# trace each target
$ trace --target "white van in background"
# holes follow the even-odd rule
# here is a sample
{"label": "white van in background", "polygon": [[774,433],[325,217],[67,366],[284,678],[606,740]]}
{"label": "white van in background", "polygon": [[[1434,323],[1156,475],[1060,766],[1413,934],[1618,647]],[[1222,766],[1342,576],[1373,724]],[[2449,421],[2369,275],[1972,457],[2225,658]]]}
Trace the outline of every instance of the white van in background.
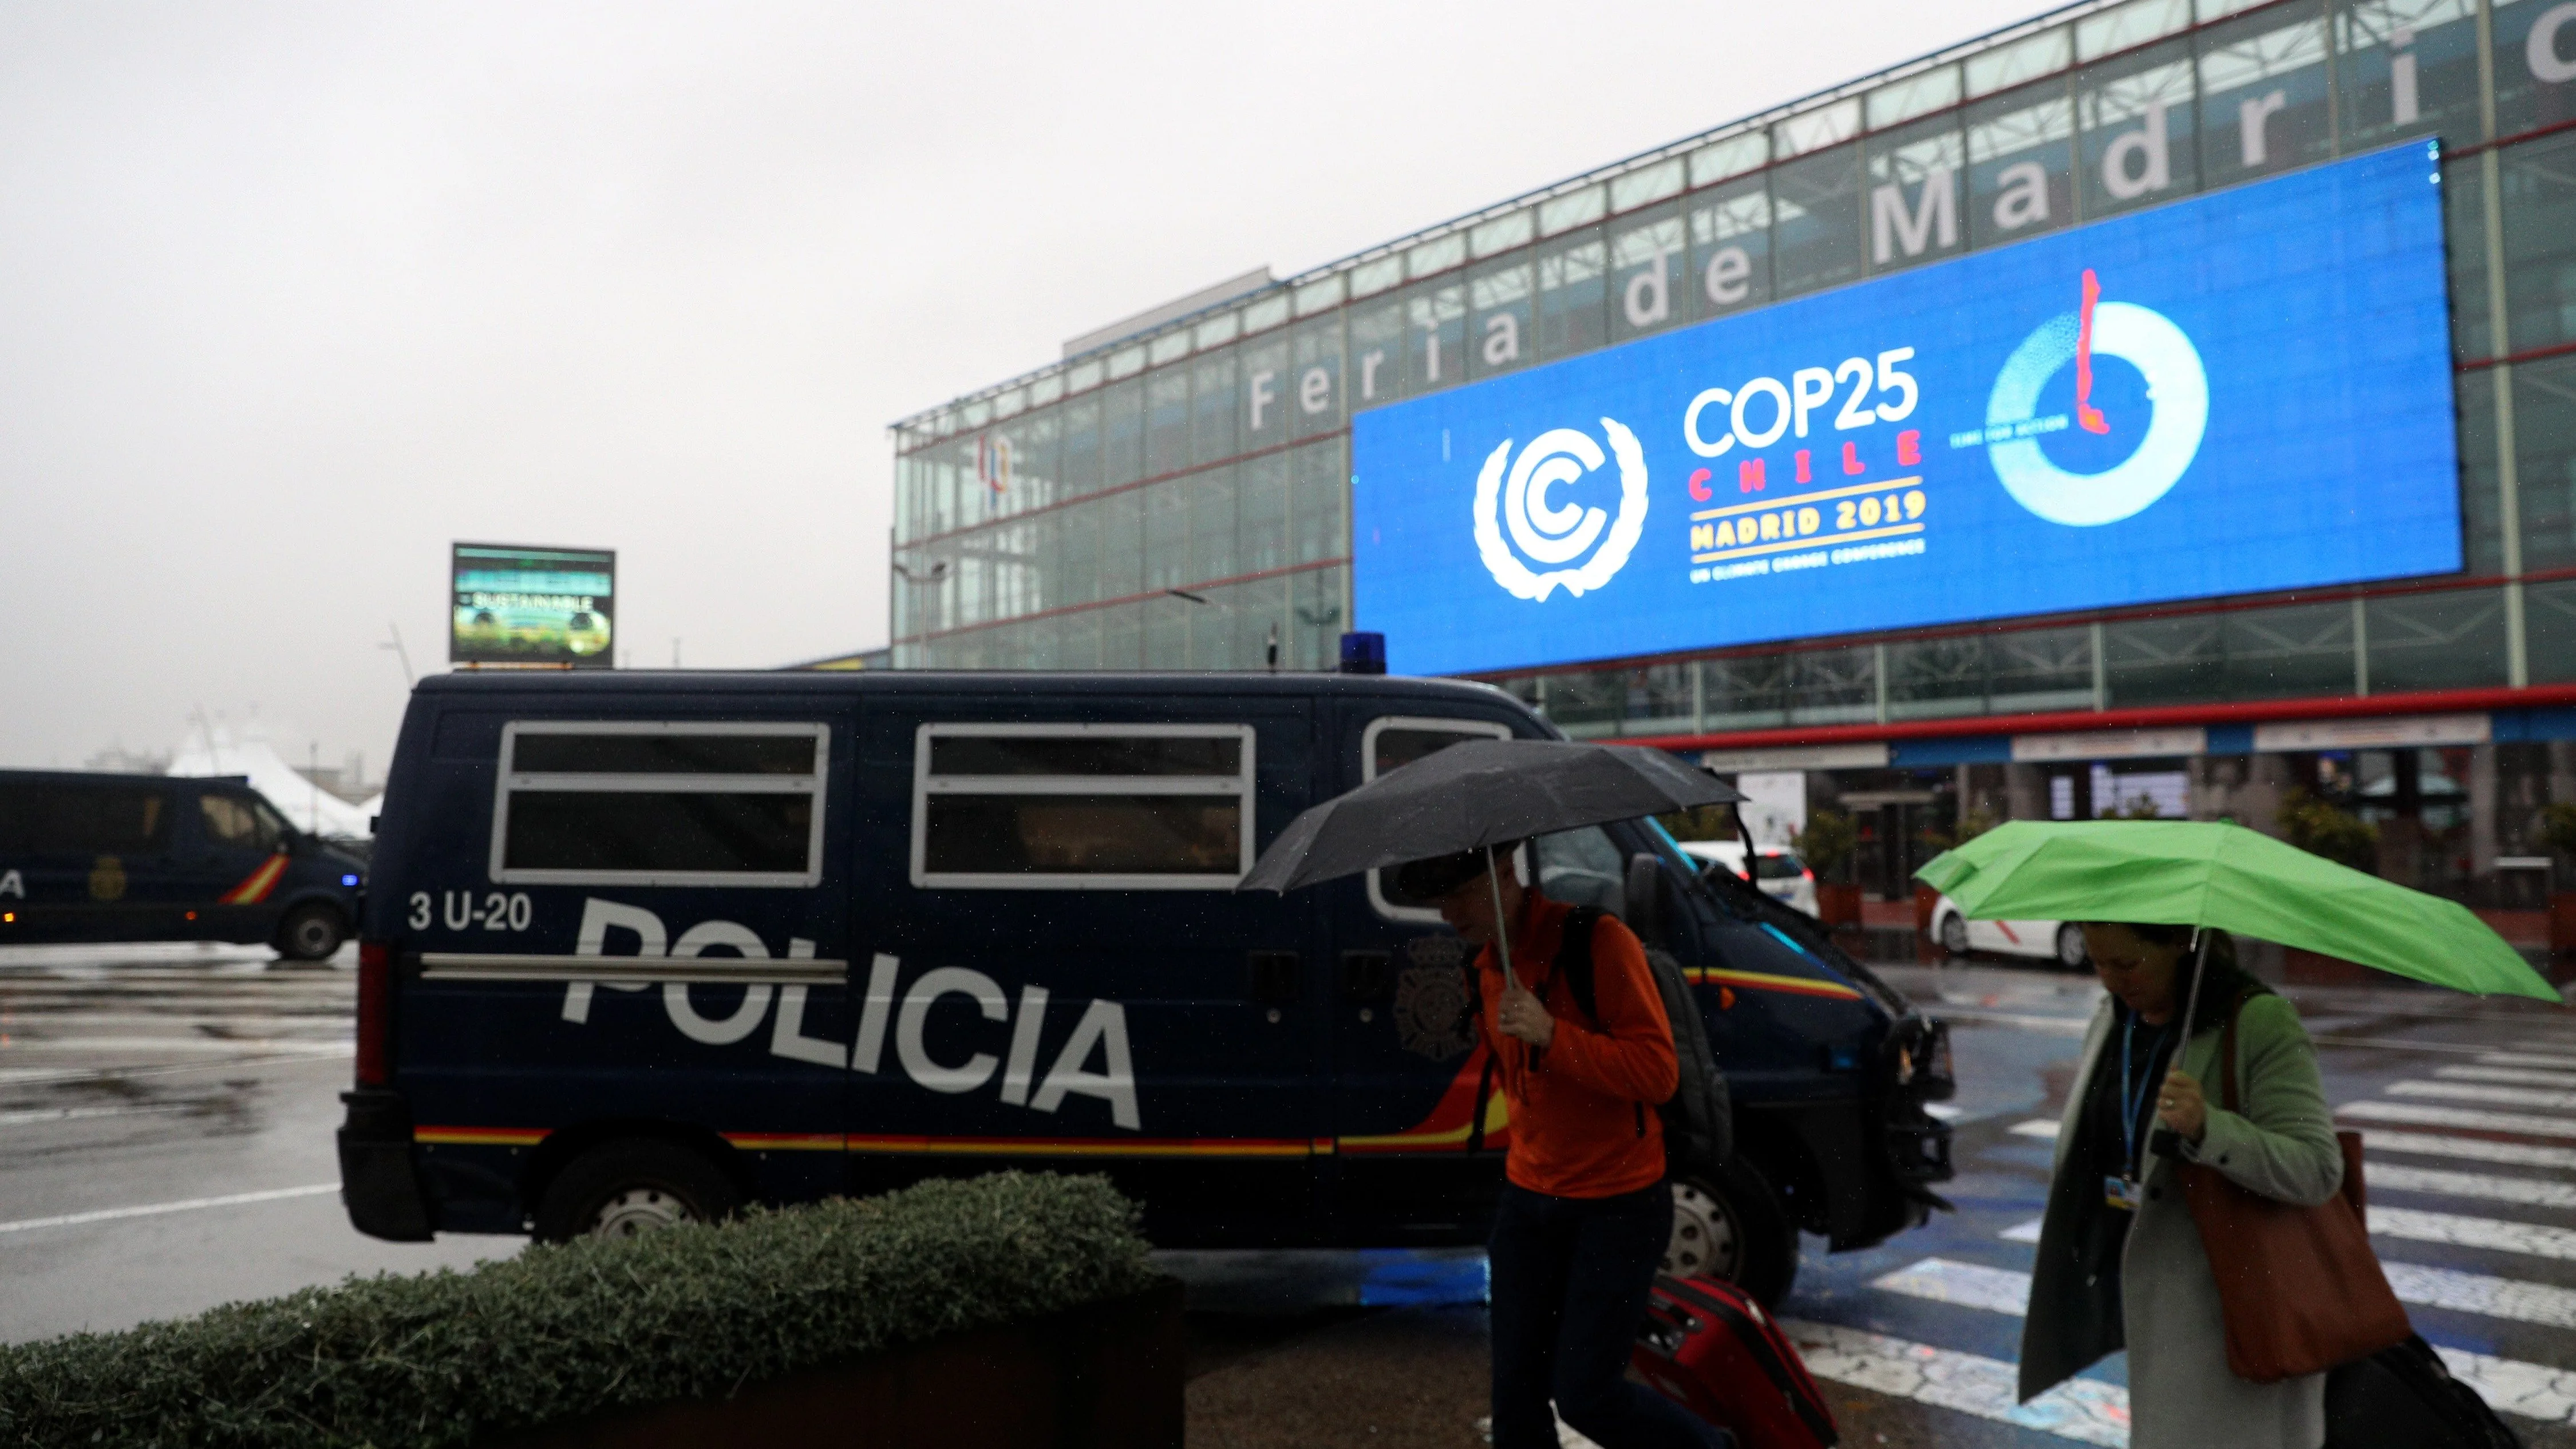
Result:
{"label": "white van in background", "polygon": [[[1777,900],[1814,918],[1820,914],[1813,872],[1795,852],[1784,846],[1758,846],[1751,878],[1760,890]],[[1678,843],[1682,850],[1696,859],[1722,866],[1740,878],[1745,877],[1746,844],[1739,840],[1704,840]]]}
{"label": "white van in background", "polygon": [[1936,902],[1930,922],[1933,938],[1948,956],[1963,956],[1974,950],[2050,960],[2069,971],[2087,969],[2091,965],[2082,933],[2076,923],[2051,920],[1978,920],[1965,917],[1955,902],[1945,894]]}

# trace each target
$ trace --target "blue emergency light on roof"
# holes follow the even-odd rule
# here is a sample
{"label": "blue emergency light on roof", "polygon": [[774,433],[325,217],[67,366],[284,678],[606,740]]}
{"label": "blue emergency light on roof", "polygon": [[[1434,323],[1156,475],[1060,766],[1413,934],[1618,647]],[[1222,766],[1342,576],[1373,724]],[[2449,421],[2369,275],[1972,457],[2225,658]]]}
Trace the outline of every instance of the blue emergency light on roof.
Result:
{"label": "blue emergency light on roof", "polygon": [[1371,631],[1354,631],[1342,634],[1340,638],[1339,672],[1351,674],[1382,675],[1386,673],[1385,637],[1382,633]]}
{"label": "blue emergency light on roof", "polygon": [[340,883],[346,887],[357,887],[360,883],[360,877],[355,874],[344,874],[340,879]]}

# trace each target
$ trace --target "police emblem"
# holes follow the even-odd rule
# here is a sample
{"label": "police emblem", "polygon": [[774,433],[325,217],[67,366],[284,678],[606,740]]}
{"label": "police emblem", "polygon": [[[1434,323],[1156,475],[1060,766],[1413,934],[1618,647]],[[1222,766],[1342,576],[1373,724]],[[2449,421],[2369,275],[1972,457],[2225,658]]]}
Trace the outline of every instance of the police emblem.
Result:
{"label": "police emblem", "polygon": [[1464,958],[1463,944],[1452,936],[1419,936],[1407,943],[1407,955],[1415,964],[1402,972],[1396,984],[1392,1009],[1402,1048],[1438,1062],[1457,1056],[1474,1046],[1471,1024],[1466,1020],[1470,1001],[1462,967]]}
{"label": "police emblem", "polygon": [[119,856],[102,855],[97,858],[88,881],[89,892],[93,899],[102,902],[112,902],[122,899],[128,887],[128,878]]}

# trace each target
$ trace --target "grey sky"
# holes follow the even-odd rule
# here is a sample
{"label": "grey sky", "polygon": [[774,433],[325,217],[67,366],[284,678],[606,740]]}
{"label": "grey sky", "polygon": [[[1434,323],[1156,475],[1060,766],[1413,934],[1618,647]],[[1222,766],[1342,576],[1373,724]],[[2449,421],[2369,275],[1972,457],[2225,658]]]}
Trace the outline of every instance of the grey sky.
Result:
{"label": "grey sky", "polygon": [[264,720],[289,758],[363,750],[379,771],[404,702],[389,621],[422,671],[444,668],[445,550],[455,537],[619,549],[622,644],[636,665],[732,666],[761,667],[883,642],[891,419],[1054,358],[1063,339],[1259,264],[1291,272],[2037,12],[2030,0],[1851,0],[1838,6],[1391,4],[1283,5],[19,5],[0,10],[0,682],[0,765],[76,764],[109,741],[167,749],[195,708]]}

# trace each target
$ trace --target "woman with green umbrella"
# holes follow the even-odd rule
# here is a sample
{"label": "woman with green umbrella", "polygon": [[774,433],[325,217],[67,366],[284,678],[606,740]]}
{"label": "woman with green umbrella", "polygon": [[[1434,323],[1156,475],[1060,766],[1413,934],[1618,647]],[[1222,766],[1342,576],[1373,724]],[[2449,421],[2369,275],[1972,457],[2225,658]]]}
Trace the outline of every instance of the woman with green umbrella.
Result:
{"label": "woman with green umbrella", "polygon": [[[2062,1120],[2024,1331],[2019,1390],[2026,1401],[2118,1349],[2126,1348],[2134,1449],[2318,1449],[2326,1434],[2322,1372],[2256,1384],[2231,1370],[2220,1288],[2181,1183],[2180,1163],[2199,1163],[2256,1196],[2308,1208],[2328,1202],[2341,1186],[2344,1165],[2313,1049],[2293,1006],[2236,966],[2231,929],[2463,990],[2518,993],[2556,1002],[2557,994],[2466,908],[2367,876],[2229,823],[2107,822],[2009,823],[1933,860],[1918,874],[1974,917],[2078,920],[2107,995],[2090,1024]],[[2220,1046],[2234,1018],[2237,1107],[2224,1110],[2202,1088],[2221,1076]]]}
{"label": "woman with green umbrella", "polygon": [[[2179,1160],[2209,1164],[2255,1194],[2307,1207],[2326,1202],[2341,1186],[2342,1161],[2313,1048],[2291,1004],[2240,970],[2226,936],[2214,935],[2204,962],[2187,926],[2086,923],[2089,954],[2108,994],[2093,1020],[2061,1128],[2021,1353],[2020,1390],[2025,1401],[2114,1351],[2127,1348],[2133,1449],[2314,1449],[2324,1441],[2323,1374],[2255,1385],[2230,1371],[2218,1286],[2171,1160],[2148,1149],[2159,1127],[2176,1135]],[[2227,1113],[2205,1099],[2200,1083],[2212,1079],[2223,1029],[2242,999],[2237,1041],[2241,1105]]]}

